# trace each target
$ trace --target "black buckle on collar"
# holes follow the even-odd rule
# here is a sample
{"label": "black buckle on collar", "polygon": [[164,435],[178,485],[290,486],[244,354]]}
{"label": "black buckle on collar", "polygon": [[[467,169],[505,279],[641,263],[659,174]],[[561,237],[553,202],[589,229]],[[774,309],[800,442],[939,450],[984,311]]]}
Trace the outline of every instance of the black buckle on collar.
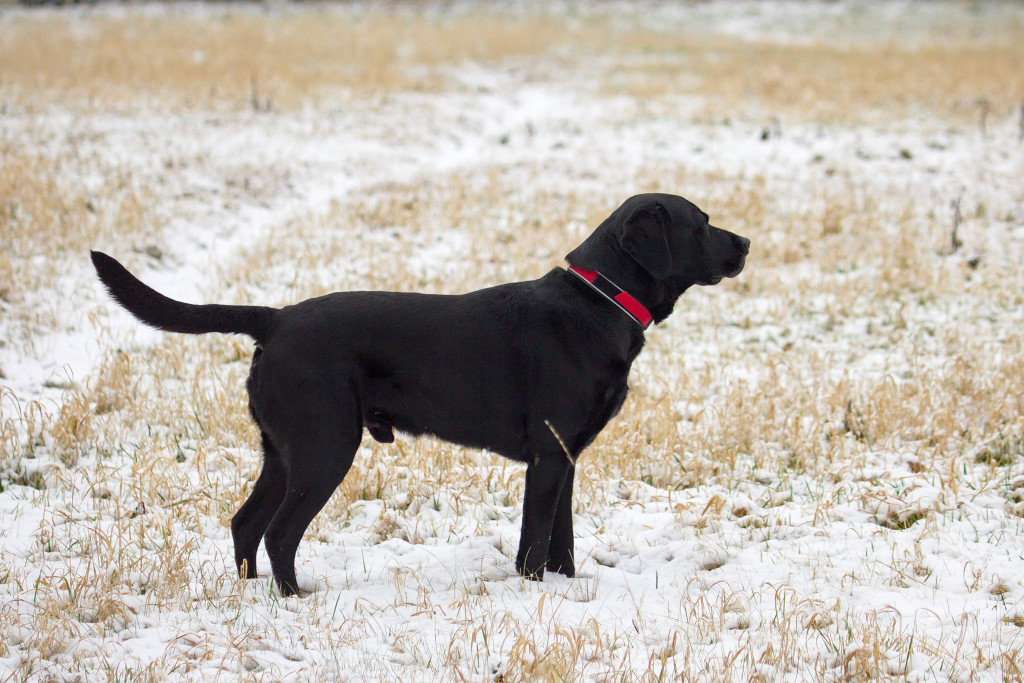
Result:
{"label": "black buckle on collar", "polygon": [[574,274],[607,299],[612,302],[645,330],[649,327],[653,319],[652,315],[638,300],[599,272],[583,269],[576,266],[569,266],[568,271]]}

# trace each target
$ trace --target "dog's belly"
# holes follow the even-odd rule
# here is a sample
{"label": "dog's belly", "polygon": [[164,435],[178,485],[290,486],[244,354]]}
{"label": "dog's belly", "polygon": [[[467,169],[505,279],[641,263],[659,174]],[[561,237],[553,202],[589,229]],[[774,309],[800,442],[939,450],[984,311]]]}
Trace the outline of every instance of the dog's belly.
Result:
{"label": "dog's belly", "polygon": [[525,460],[524,449],[525,433],[523,416],[520,409],[514,405],[511,392],[500,385],[487,387],[487,391],[473,385],[456,388],[449,384],[441,386],[404,385],[393,380],[368,382],[364,389],[363,423],[373,438],[384,443],[392,442],[394,430],[414,436],[429,435],[460,445],[488,450],[513,459]]}

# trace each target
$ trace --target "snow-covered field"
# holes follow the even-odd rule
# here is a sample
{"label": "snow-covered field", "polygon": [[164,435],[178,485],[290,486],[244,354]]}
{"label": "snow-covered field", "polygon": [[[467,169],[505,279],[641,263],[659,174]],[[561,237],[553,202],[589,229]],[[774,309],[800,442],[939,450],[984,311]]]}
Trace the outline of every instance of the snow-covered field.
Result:
{"label": "snow-covered field", "polygon": [[[712,2],[693,4],[319,6],[231,7],[146,5],[35,11],[0,9],[0,680],[533,680],[820,679],[1016,680],[1024,669],[1024,12],[1017,4]],[[185,300],[280,305],[327,291],[372,288],[456,292],[543,274],[625,198],[642,190],[681,193],[707,209],[714,223],[753,240],[747,270],[735,281],[686,293],[668,322],[649,331],[624,410],[579,461],[575,522],[579,577],[524,581],[514,573],[523,487],[521,465],[427,439],[363,444],[354,468],[298,548],[299,598],[275,595],[262,551],[259,581],[236,579],[228,524],[259,471],[258,440],[243,408],[249,346],[245,339],[179,337],[145,330],[108,300],[90,268],[88,248],[110,252],[163,292]]]}

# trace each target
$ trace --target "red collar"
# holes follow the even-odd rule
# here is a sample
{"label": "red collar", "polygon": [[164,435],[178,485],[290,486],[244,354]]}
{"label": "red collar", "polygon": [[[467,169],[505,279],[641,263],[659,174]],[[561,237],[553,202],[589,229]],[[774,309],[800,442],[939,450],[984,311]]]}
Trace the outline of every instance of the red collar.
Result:
{"label": "red collar", "polygon": [[634,297],[598,272],[587,270],[574,266],[569,266],[568,271],[581,279],[599,293],[617,306],[645,330],[649,327],[653,317],[647,309]]}

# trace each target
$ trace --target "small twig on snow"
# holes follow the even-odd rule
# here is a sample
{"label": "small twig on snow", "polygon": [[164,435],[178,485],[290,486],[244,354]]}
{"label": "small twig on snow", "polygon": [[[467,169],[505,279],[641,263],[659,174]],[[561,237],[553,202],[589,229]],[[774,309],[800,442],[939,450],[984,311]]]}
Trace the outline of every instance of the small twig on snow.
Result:
{"label": "small twig on snow", "polygon": [[951,253],[955,253],[963,244],[962,240],[958,237],[958,230],[962,220],[961,205],[964,190],[963,192],[963,188],[957,198],[951,201],[951,207],[953,210],[953,221],[951,235]]}
{"label": "small twig on snow", "polygon": [[1019,127],[1018,142],[1024,142],[1024,103],[1023,101],[1020,108]]}
{"label": "small twig on snow", "polygon": [[980,109],[979,126],[980,133],[982,137],[987,137],[987,118],[991,109],[991,104],[987,97],[980,97],[977,102]]}

